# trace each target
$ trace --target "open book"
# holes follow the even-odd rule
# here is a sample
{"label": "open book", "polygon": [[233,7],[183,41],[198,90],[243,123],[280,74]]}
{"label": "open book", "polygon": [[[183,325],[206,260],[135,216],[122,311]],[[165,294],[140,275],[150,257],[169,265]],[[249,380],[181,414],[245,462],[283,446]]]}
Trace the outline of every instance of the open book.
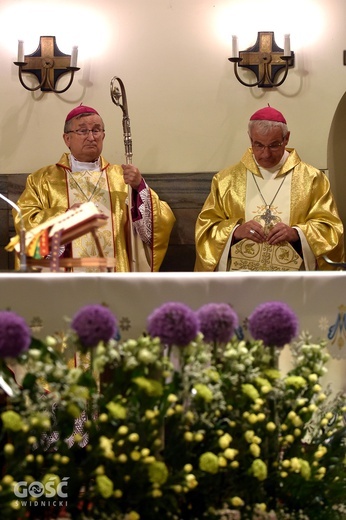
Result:
{"label": "open book", "polygon": [[[63,245],[91,231],[104,225],[108,217],[99,211],[93,202],[86,202],[77,208],[68,210],[63,214],[52,218],[30,230],[25,233],[25,247],[27,256],[33,256],[37,255],[43,257],[49,253],[51,239],[57,233],[61,233],[60,242]],[[14,237],[14,248],[18,253],[20,250],[19,237]],[[9,251],[12,242],[6,247]]]}

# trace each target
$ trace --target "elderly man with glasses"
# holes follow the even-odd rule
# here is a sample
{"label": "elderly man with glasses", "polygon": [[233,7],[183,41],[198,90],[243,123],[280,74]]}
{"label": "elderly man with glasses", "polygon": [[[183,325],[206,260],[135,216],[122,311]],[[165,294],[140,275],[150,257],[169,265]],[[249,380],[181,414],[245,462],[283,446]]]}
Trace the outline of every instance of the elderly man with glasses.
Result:
{"label": "elderly man with glasses", "polygon": [[195,271],[226,271],[231,270],[264,271],[313,270],[334,268],[322,258],[325,254],[332,262],[342,262],[344,258],[343,228],[331,190],[328,179],[324,173],[302,161],[295,150],[287,147],[290,135],[285,117],[277,110],[269,106],[255,112],[250,118],[248,129],[251,145],[238,164],[222,170],[213,177],[211,189],[197,220],[195,232],[196,244],[196,256]]}
{"label": "elderly man with glasses", "polygon": [[[137,235],[145,248],[149,266],[147,270],[158,271],[165,255],[175,218],[167,203],[160,200],[157,194],[149,188],[137,167],[131,164],[112,165],[101,155],[105,133],[104,123],[98,112],[92,107],[81,105],[72,110],[66,117],[63,136],[64,142],[71,152],[63,154],[58,163],[44,167],[28,176],[25,189],[18,201],[24,226],[27,231],[45,222],[49,219],[60,215],[72,208],[77,208],[84,203],[93,202],[100,212],[108,216],[107,223],[98,230],[98,236],[104,256],[115,259],[115,271],[126,272],[132,270],[128,250],[129,243],[127,230],[130,221],[133,228],[133,233]],[[71,242],[67,256],[74,258],[92,257],[98,254],[95,242],[88,233]],[[19,231],[21,223],[18,213],[14,211],[15,227]],[[128,190],[127,185],[131,186],[132,201],[128,202]],[[131,218],[129,219],[128,203],[131,203]]]}

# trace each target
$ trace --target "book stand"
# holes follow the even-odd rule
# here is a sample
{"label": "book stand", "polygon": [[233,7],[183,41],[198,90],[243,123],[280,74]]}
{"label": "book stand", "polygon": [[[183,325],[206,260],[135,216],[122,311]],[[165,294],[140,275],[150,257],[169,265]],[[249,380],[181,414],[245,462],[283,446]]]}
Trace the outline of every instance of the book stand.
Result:
{"label": "book stand", "polygon": [[[66,229],[61,229],[53,234],[49,239],[51,253],[50,258],[38,259],[31,257],[27,257],[27,266],[32,270],[40,269],[44,267],[49,268],[51,272],[59,272],[62,267],[66,271],[70,272],[75,268],[80,267],[84,268],[91,267],[96,267],[104,271],[110,272],[114,270],[115,264],[115,258],[105,258],[100,241],[97,233],[97,229],[105,224],[105,219],[99,215],[95,215],[74,227]],[[60,246],[67,244],[89,232],[91,233],[95,242],[99,256],[97,257],[73,258],[59,258]]]}

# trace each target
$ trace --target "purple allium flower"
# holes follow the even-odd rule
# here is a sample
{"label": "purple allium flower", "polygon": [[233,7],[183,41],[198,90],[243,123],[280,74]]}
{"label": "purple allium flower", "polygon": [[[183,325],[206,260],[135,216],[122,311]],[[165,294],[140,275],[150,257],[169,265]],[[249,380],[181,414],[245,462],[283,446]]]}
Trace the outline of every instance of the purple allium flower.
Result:
{"label": "purple allium flower", "polygon": [[198,319],[194,311],[185,304],[177,302],[168,302],[154,310],[147,320],[147,330],[151,337],[159,337],[162,343],[169,346],[175,345],[180,346],[185,346],[195,339],[199,329],[199,324]]}
{"label": "purple allium flower", "polygon": [[116,318],[110,310],[105,306],[95,304],[97,305],[88,305],[81,308],[75,315],[71,323],[71,327],[78,335],[83,346],[88,347],[94,347],[101,341],[106,342],[112,338],[114,338],[118,331],[118,326]]}
{"label": "purple allium flower", "polygon": [[238,324],[238,317],[234,310],[227,303],[212,303],[202,306],[197,312],[197,317],[199,318],[200,326],[200,330],[203,334],[206,341],[209,342],[216,342],[227,343],[231,339]]}
{"label": "purple allium flower", "polygon": [[17,357],[29,348],[31,341],[31,332],[29,327],[23,318],[15,313],[10,311],[0,311],[0,357]]}
{"label": "purple allium flower", "polygon": [[268,346],[282,347],[293,339],[298,334],[298,319],[296,315],[288,305],[283,302],[277,301],[270,301],[262,304],[257,307],[249,317],[249,330],[254,339],[260,339]]}

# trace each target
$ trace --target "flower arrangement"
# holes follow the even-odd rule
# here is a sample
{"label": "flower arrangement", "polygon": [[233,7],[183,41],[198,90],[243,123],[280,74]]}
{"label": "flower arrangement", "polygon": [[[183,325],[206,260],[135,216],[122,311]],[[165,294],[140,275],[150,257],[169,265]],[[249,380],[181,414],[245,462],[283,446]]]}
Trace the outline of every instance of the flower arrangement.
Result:
{"label": "flower arrangement", "polygon": [[[195,311],[180,302],[169,302],[154,310],[147,320],[147,333],[136,339],[120,340],[116,317],[106,307],[95,305],[83,306],[71,320],[69,333],[63,338],[49,337],[43,342],[31,337],[29,329],[22,318],[8,311],[0,313],[0,337],[1,385],[9,394],[1,402],[1,451],[0,504],[3,518],[10,520],[65,518],[76,520],[162,520],[341,520],[346,518],[346,395],[330,395],[319,383],[325,373],[328,356],[324,343],[314,343],[307,334],[298,337],[298,318],[284,302],[265,302],[254,310],[245,324],[254,339],[243,340],[237,314],[228,304],[210,303]],[[290,343],[294,364],[287,374],[280,373],[277,362],[282,346]],[[8,371],[8,357],[13,357],[26,373],[18,386]]]}

